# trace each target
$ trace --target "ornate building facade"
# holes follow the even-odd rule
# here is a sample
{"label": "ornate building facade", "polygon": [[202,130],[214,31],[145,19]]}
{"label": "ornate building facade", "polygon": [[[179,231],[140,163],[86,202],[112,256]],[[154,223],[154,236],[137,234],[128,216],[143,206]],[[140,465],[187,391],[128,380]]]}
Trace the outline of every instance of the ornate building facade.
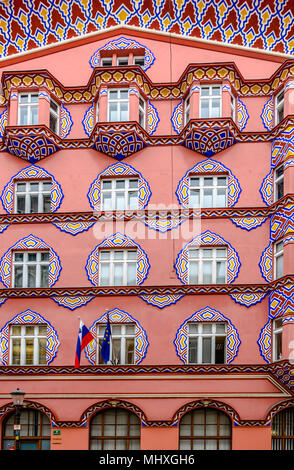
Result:
{"label": "ornate building facade", "polygon": [[[104,10],[104,31],[98,33],[88,20],[89,35],[78,39],[65,24],[62,39],[69,40],[54,45],[46,31],[40,2],[36,2],[34,15],[39,19],[20,47],[23,32],[2,44],[0,115],[1,153],[0,194],[2,205],[0,215],[0,416],[1,450],[14,447],[14,410],[9,393],[17,387],[26,393],[21,415],[20,447],[24,449],[242,449],[294,449],[294,293],[293,276],[294,254],[294,61],[286,56],[292,50],[287,26],[279,37],[260,31],[267,47],[260,47],[258,33],[249,38],[245,10],[240,30],[229,35],[226,14],[219,13],[228,42],[215,44],[220,39],[212,20],[210,35],[203,16],[201,33],[194,39],[189,10],[169,12],[170,27],[161,2],[149,17],[140,15],[144,24],[134,24],[135,13],[121,24],[122,10],[116,10],[117,17]],[[83,350],[80,368],[73,368],[80,317],[95,339]],[[112,330],[110,361],[104,365],[100,352],[108,312]],[[292,17],[284,2],[276,17],[280,22]],[[26,1],[14,14],[16,19],[25,15]],[[51,34],[61,34],[56,21]],[[166,26],[146,28],[155,21]],[[265,23],[275,19],[270,14]]]}

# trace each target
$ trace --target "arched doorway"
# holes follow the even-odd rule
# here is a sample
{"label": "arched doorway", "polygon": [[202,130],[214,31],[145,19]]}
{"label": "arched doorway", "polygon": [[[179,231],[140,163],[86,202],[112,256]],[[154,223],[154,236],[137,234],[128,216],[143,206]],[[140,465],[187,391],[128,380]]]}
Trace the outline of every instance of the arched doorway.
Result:
{"label": "arched doorway", "polygon": [[227,414],[219,410],[210,408],[199,408],[186,413],[182,418],[179,425],[179,450],[231,450],[231,445],[232,423]]}
{"label": "arched doorway", "polygon": [[285,409],[277,413],[274,417],[272,421],[272,450],[294,450],[294,407],[290,407],[292,408]]}
{"label": "arched doorway", "polygon": [[137,415],[131,411],[120,408],[111,408],[99,412],[93,417],[90,423],[90,450],[139,450],[140,448],[141,422]]}
{"label": "arched doorway", "polygon": [[[21,409],[20,422],[21,426],[20,435],[20,450],[50,450],[50,446],[51,426],[50,421],[47,415],[37,410],[31,409]],[[13,411],[4,419],[2,429],[3,429],[2,438],[2,450],[8,450],[15,445],[14,434],[15,414]]]}

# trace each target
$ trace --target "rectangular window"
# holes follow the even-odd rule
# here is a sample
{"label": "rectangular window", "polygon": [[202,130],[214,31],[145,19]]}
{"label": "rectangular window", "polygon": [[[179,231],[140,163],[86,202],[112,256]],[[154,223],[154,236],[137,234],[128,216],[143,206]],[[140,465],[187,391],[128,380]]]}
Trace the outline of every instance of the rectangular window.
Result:
{"label": "rectangular window", "polygon": [[283,90],[276,96],[275,101],[275,123],[276,125],[280,123],[284,118],[284,90]]}
{"label": "rectangular window", "polygon": [[[135,338],[135,324],[129,323],[131,324],[111,324],[110,354],[110,364],[134,364]],[[106,326],[102,324],[97,327],[97,343],[98,347],[97,356],[97,364],[103,364],[103,360],[100,353]]]}
{"label": "rectangular window", "polygon": [[185,101],[184,110],[184,125],[185,125],[189,122],[190,118],[190,97],[189,95]]}
{"label": "rectangular window", "polygon": [[283,241],[281,241],[274,244],[274,276],[276,280],[284,275],[283,264]]}
{"label": "rectangular window", "polygon": [[110,58],[102,58],[101,61],[101,66],[105,67],[110,66],[112,66],[112,57],[108,57]]}
{"label": "rectangular window", "polygon": [[139,123],[141,126],[141,127],[145,129],[146,121],[146,104],[143,98],[139,97]]}
{"label": "rectangular window", "polygon": [[51,188],[52,184],[51,181],[45,181],[25,181],[15,182],[15,213],[21,214],[24,213],[46,213],[51,212]]}
{"label": "rectangular window", "polygon": [[39,325],[10,325],[10,365],[43,365],[47,364],[46,356],[47,336],[47,326],[38,324]]}
{"label": "rectangular window", "polygon": [[274,196],[275,202],[284,196],[284,169],[283,165],[279,167],[274,171]]}
{"label": "rectangular window", "polygon": [[54,100],[50,99],[50,117],[49,126],[52,131],[56,134],[59,134],[59,106]]}
{"label": "rectangular window", "polygon": [[105,211],[124,210],[138,210],[138,179],[107,179],[101,181],[101,210]]}
{"label": "rectangular window", "polygon": [[99,286],[113,286],[136,285],[137,281],[136,279],[137,271],[137,250],[101,250],[99,258]]}
{"label": "rectangular window", "polygon": [[221,322],[212,323],[208,322],[188,323],[188,364],[224,364],[226,361],[226,324]]}
{"label": "rectangular window", "polygon": [[189,250],[189,284],[225,284],[227,281],[226,277],[227,263],[227,249],[224,247],[214,248],[194,248]]}
{"label": "rectangular window", "polygon": [[273,321],[273,360],[276,361],[282,360],[282,319],[280,318]]}
{"label": "rectangular window", "polygon": [[221,87],[213,85],[204,85],[200,87],[200,112],[199,114],[201,119],[210,118],[216,118],[221,117]]}
{"label": "rectangular window", "polygon": [[134,56],[134,65],[138,65],[142,67],[144,67],[145,61],[145,57],[143,56]]}
{"label": "rectangular window", "polygon": [[50,252],[41,251],[33,252],[29,251],[21,252],[15,251],[13,254],[13,272],[12,287],[17,288],[40,288],[38,287],[46,288],[49,284],[49,264]]}
{"label": "rectangular window", "polygon": [[202,208],[219,207],[227,207],[227,177],[224,175],[219,176],[213,175],[202,176],[190,176],[189,200],[189,204],[190,208],[197,208],[204,207]]}
{"label": "rectangular window", "polygon": [[118,57],[117,60],[117,65],[120,66],[125,66],[129,64],[129,58],[128,56],[126,57]]}
{"label": "rectangular window", "polygon": [[128,89],[119,89],[115,90],[108,90],[108,122],[114,122],[129,121],[129,93]]}
{"label": "rectangular window", "polygon": [[24,125],[22,126],[31,125],[38,125],[38,93],[20,93],[18,103],[18,125]]}

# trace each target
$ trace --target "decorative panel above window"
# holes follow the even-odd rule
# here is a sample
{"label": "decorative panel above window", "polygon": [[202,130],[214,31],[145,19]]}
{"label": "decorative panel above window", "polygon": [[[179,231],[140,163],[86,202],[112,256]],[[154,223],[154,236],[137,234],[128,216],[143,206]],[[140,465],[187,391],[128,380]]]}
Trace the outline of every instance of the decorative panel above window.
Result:
{"label": "decorative panel above window", "polygon": [[[0,363],[3,365],[48,365],[53,361],[56,356],[60,342],[56,331],[50,322],[39,314],[29,309],[17,315],[6,323],[4,327],[0,330]],[[10,351],[10,359],[9,356],[9,349]]]}
{"label": "decorative panel above window", "polygon": [[[91,207],[96,210],[119,210],[132,209],[132,192],[134,200],[135,194],[136,192],[137,209],[143,209],[148,203],[151,195],[151,191],[149,185],[140,172],[128,164],[121,163],[117,163],[110,166],[101,172],[92,184],[88,193],[88,197]],[[116,188],[116,181],[128,181],[128,188],[126,188],[126,184],[123,188]],[[103,205],[102,200],[103,192],[110,205],[106,206],[106,209],[102,209]],[[131,181],[137,180],[137,185],[132,188],[129,183]],[[108,184],[108,189],[103,188],[103,180],[110,182]],[[119,199],[119,193],[121,196],[119,205],[115,202]]]}
{"label": "decorative panel above window", "polygon": [[[232,283],[238,275],[241,264],[237,253],[233,247],[228,242],[218,235],[207,231],[195,237],[191,242],[186,244],[182,251],[178,254],[175,266],[176,271],[179,278],[184,284],[205,283],[211,284],[220,283]],[[206,257],[208,251],[213,253],[209,253],[210,258]]]}
{"label": "decorative panel above window", "polygon": [[[48,287],[52,287],[58,279],[60,274],[61,268],[60,259],[53,249],[40,239],[31,235],[30,235],[20,240],[7,251],[2,257],[0,261],[0,276],[1,280],[6,287],[9,288],[13,287],[13,278],[14,280],[13,268],[17,264],[21,265],[23,269],[22,274],[22,279],[27,279],[26,285],[22,285],[22,287],[41,287],[37,285],[37,272],[39,269],[39,279],[40,281],[42,276],[41,269],[41,265],[49,266],[43,274],[47,279]],[[41,258],[37,269],[37,260],[30,263],[29,260],[19,259],[19,264],[15,259],[15,254],[31,254],[42,253],[46,254],[46,260],[41,261]],[[31,273],[33,276],[35,272],[35,285],[29,285],[29,269],[28,265],[34,265],[34,272]],[[19,277],[21,274],[19,271]]]}
{"label": "decorative panel above window", "polygon": [[[9,182],[5,187],[2,193],[1,198],[2,204],[5,210],[9,213],[18,213],[17,206],[17,189],[15,185],[21,182],[25,185],[27,184],[26,180],[30,181],[35,180],[40,186],[37,191],[38,197],[34,206],[32,202],[32,199],[29,194],[33,195],[29,187],[21,188],[25,191],[22,194],[24,198],[22,206],[24,210],[20,213],[43,212],[55,212],[59,207],[63,198],[63,193],[61,187],[52,175],[42,168],[32,165],[22,170],[11,178]],[[49,201],[47,201],[46,206],[49,209],[44,211],[44,205],[45,203],[41,194],[39,195],[40,191],[43,192],[43,181],[51,182],[50,190],[48,189],[50,193],[50,210],[49,207]],[[36,210],[31,210],[35,207]],[[21,192],[19,194],[21,197]]]}
{"label": "decorative panel above window", "polygon": [[[86,266],[87,275],[92,284],[95,286],[108,281],[108,286],[111,281],[111,285],[122,285],[117,283],[119,279],[127,284],[128,284],[132,278],[133,283],[129,285],[141,285],[147,277],[150,266],[148,258],[146,254],[139,245],[135,243],[132,239],[120,233],[117,233],[107,238],[94,249],[88,258]],[[130,268],[129,273],[130,277],[128,277],[128,260],[124,259],[120,261],[119,256],[124,256],[124,252],[136,252],[136,270],[133,276],[133,267]],[[111,254],[109,253],[113,251],[113,257],[117,251],[117,260],[112,262],[109,260],[104,259],[104,265],[107,261],[108,266],[103,270],[103,277],[101,274],[103,253]],[[130,264],[133,264],[133,258],[129,259]],[[116,270],[114,264],[119,265]]]}
{"label": "decorative panel above window", "polygon": [[[134,334],[133,355],[132,359],[129,354],[130,363],[138,364],[143,360],[146,355],[149,344],[145,330],[142,327],[139,322],[128,313],[122,310],[116,308],[108,312],[111,328],[113,327],[113,324],[125,326],[130,325],[134,325]],[[99,341],[93,341],[87,345],[85,350],[87,359],[94,365],[100,362],[97,357],[97,345]],[[106,325],[107,317],[106,313],[97,319],[91,327],[90,331],[95,338],[99,337],[99,325]],[[126,353],[126,340],[128,335],[125,335],[125,339],[117,343],[116,351],[122,353],[121,348],[123,348],[123,352]],[[121,354],[117,354],[117,363],[124,363],[125,361]],[[114,336],[117,336],[117,340],[123,336],[116,333]]]}
{"label": "decorative panel above window", "polygon": [[[219,189],[225,189],[225,193],[217,193],[215,189],[215,195],[213,200],[213,192],[211,192],[211,206],[200,206],[203,207],[217,207],[217,203],[222,204],[225,202],[228,207],[234,206],[238,200],[241,190],[238,180],[232,173],[229,168],[226,167],[222,164],[210,158],[199,163],[186,172],[185,176],[179,182],[176,192],[177,197],[179,202],[183,207],[188,208],[190,207],[191,190],[191,179],[197,178],[197,174],[201,174],[201,179],[205,178],[204,174],[210,175],[212,174],[216,174],[216,178],[218,173],[222,176],[226,178],[226,182],[223,181],[223,186],[219,185]],[[205,200],[205,195],[204,188],[202,188],[202,197],[200,194],[200,185],[199,188],[199,203]],[[216,179],[215,186],[219,183]],[[204,187],[204,180],[202,186]],[[225,194],[225,200],[223,199]]]}

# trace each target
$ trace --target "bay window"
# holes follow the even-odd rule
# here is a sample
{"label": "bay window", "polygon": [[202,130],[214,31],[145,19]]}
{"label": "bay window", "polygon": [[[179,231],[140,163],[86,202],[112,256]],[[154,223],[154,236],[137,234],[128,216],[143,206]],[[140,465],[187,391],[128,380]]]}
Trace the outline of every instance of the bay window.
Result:
{"label": "bay window", "polygon": [[18,101],[18,125],[26,126],[27,125],[38,125],[38,93],[26,92],[28,93],[20,93]]}

